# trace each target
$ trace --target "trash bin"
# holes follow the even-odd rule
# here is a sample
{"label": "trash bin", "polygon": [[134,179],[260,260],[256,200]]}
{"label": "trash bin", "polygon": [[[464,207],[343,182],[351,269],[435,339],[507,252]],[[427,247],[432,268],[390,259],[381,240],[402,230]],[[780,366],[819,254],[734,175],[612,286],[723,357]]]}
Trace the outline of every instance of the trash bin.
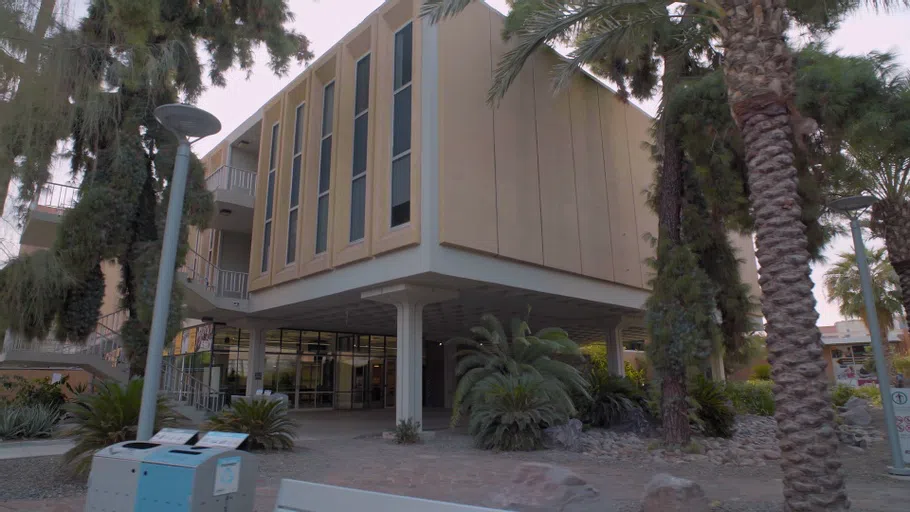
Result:
{"label": "trash bin", "polygon": [[111,446],[99,452],[94,458],[86,511],[131,512],[252,512],[259,464],[254,455],[234,449],[167,445],[133,442]]}

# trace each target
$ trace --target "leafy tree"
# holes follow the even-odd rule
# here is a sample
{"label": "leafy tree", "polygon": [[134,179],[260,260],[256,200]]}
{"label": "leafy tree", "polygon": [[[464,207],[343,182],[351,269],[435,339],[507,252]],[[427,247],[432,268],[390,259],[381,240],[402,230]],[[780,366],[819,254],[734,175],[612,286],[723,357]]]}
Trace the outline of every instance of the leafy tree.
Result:
{"label": "leafy tree", "polygon": [[[157,123],[152,112],[159,105],[181,101],[193,102],[204,89],[202,55],[207,56],[208,79],[216,86],[225,86],[224,73],[235,65],[250,70],[256,46],[266,45],[270,68],[279,75],[287,71],[291,57],[302,61],[312,58],[307,38],[284,27],[293,17],[284,0],[188,3],[171,0],[144,3],[131,0],[92,0],[86,17],[74,28],[59,27],[59,40],[50,45],[54,52],[65,54],[65,70],[48,82],[46,98],[16,95],[12,116],[0,120],[0,128],[58,126],[62,130],[50,137],[51,145],[20,136],[21,144],[5,144],[6,155],[34,164],[14,169],[20,183],[20,198],[24,203],[35,197],[49,178],[48,162],[56,143],[68,141],[72,178],[81,180],[78,204],[64,215],[54,247],[50,251],[73,281],[61,294],[44,285],[14,293],[29,300],[1,305],[0,317],[42,320],[25,325],[23,331],[46,334],[52,322],[60,339],[83,340],[93,331],[105,288],[100,262],[115,259],[121,267],[121,304],[130,317],[121,331],[133,374],[142,374],[151,320],[161,237],[177,143],[173,136]],[[204,226],[212,211],[211,196],[205,188],[201,163],[193,156],[184,207],[183,240],[187,225]],[[174,333],[181,323],[182,287],[176,285],[170,302],[169,331]],[[16,260],[1,271],[5,276],[23,273],[26,263]],[[178,261],[182,261],[186,245],[179,248]]]}
{"label": "leafy tree", "polygon": [[[851,252],[839,254],[837,261],[825,272],[824,283],[828,297],[838,303],[840,314],[847,318],[861,318],[869,330],[869,320],[865,307],[856,255]],[[875,302],[875,310],[882,340],[887,340],[890,329],[894,327],[895,316],[900,313],[902,305],[899,281],[896,273],[889,263],[885,249],[866,250],[872,284],[872,292]]]}

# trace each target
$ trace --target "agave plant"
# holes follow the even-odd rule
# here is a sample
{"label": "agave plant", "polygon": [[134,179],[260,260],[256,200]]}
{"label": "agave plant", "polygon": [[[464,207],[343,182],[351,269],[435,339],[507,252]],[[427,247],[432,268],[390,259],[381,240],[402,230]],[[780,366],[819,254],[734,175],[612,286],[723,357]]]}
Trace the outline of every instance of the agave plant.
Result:
{"label": "agave plant", "polygon": [[[95,393],[91,394],[81,393],[63,407],[76,425],[70,432],[75,437],[76,445],[64,455],[64,462],[75,474],[84,475],[90,469],[92,456],[99,450],[112,444],[136,439],[143,384],[142,379],[133,379],[125,385],[114,382],[103,382],[98,385]],[[175,416],[168,406],[166,398],[158,397],[155,430],[171,425],[175,422]]]}
{"label": "agave plant", "polygon": [[544,430],[546,426],[560,424],[568,419],[567,408],[562,404],[551,400],[547,389],[547,379],[538,374],[526,373],[520,375],[495,373],[477,383],[477,396],[481,397],[472,407],[469,425],[469,430],[478,448],[508,451],[527,451],[542,448],[544,444]]}
{"label": "agave plant", "polygon": [[249,436],[247,441],[251,449],[282,449],[289,450],[293,448],[296,435],[293,429],[294,425],[287,417],[287,407],[284,403],[269,399],[248,399],[236,400],[231,407],[222,411],[207,422],[204,428],[211,430],[245,433]]}
{"label": "agave plant", "polygon": [[535,389],[568,417],[576,413],[571,398],[571,394],[578,394],[590,399],[587,382],[576,368],[556,357],[574,356],[581,357],[581,351],[564,330],[557,328],[546,328],[532,335],[529,325],[525,320],[514,319],[511,328],[512,338],[508,337],[500,321],[493,314],[485,314],[482,318],[483,325],[471,328],[473,338],[458,337],[448,341],[459,347],[457,355],[456,375],[459,379],[454,398],[452,425],[457,424],[462,414],[482,402],[491,385],[504,375],[516,377],[528,374],[541,378]]}
{"label": "agave plant", "polygon": [[0,440],[7,439],[49,437],[53,432],[54,427],[60,419],[61,414],[59,408],[51,405],[41,404],[18,405],[0,408]]}

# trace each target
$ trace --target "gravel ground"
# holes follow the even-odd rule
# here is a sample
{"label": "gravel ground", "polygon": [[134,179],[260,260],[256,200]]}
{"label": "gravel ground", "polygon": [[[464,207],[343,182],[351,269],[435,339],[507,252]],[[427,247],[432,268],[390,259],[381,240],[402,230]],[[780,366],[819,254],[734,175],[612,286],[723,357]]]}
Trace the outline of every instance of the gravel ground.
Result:
{"label": "gravel ground", "polygon": [[68,477],[61,470],[62,456],[49,456],[23,459],[14,459],[0,460],[0,502],[12,500],[28,500],[60,498],[85,494],[85,483]]}

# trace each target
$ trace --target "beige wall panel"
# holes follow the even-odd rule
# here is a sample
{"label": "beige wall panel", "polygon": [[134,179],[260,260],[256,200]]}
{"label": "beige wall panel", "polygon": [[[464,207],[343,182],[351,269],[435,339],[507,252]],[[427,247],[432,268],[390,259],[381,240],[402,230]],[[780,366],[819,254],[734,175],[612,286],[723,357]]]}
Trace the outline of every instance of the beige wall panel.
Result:
{"label": "beige wall panel", "polygon": [[[496,194],[499,254],[505,257],[542,265],[544,261],[541,219],[537,137],[535,120],[534,63],[529,61],[494,112]],[[502,23],[494,16],[490,35],[493,46],[493,57],[496,62],[508,48],[500,36]]]}
{"label": "beige wall panel", "polygon": [[[262,171],[257,173],[256,194],[253,228],[251,239],[250,271],[249,288],[252,291],[271,285],[271,272],[261,273],[266,197],[267,193],[269,158],[272,128],[275,123],[281,120],[282,102],[280,97],[264,107],[259,155],[259,169]],[[272,235],[272,242],[268,256],[273,262],[274,248],[274,238],[275,230],[273,224]],[[281,149],[279,146],[278,151],[280,168]],[[284,127],[280,125],[279,130],[279,135]]]}
{"label": "beige wall panel", "polygon": [[334,227],[332,206],[336,200],[335,189],[338,181],[337,168],[338,147],[345,143],[340,140],[337,131],[339,124],[339,114],[340,82],[335,82],[335,89],[333,113],[332,149],[329,194],[329,208],[326,251],[317,255],[315,251],[315,244],[317,217],[318,185],[322,134],[323,102],[325,86],[336,79],[339,62],[337,48],[332,50],[335,54],[320,67],[311,72],[312,82],[308,104],[313,106],[309,121],[307,144],[312,150],[308,152],[304,176],[303,218],[304,226],[300,253],[298,257],[298,273],[300,277],[331,269],[331,259],[334,242],[332,235]]}
{"label": "beige wall panel", "polygon": [[655,164],[651,158],[651,149],[645,145],[651,142],[650,132],[652,120],[632,104],[626,104],[626,119],[629,138],[629,149],[632,181],[633,185],[632,196],[635,203],[635,212],[638,229],[638,236],[639,252],[641,261],[639,266],[642,277],[642,282],[646,289],[654,271],[644,260],[655,256],[655,250],[649,238],[658,236],[658,220],[656,214],[647,204],[647,192],[653,181]]}
{"label": "beige wall panel", "polygon": [[[376,128],[374,149],[375,169],[373,187],[374,200],[373,225],[374,234],[371,250],[374,255],[420,243],[421,204],[420,199],[420,183],[421,85],[422,31],[417,12],[422,2],[403,0],[397,3],[389,3],[387,10],[382,13],[378,22],[377,58],[376,91]],[[391,141],[394,61],[394,34],[410,20],[413,24],[412,82],[411,138],[410,223],[391,228]]]}
{"label": "beige wall panel", "polygon": [[749,293],[756,303],[760,300],[761,294],[760,286],[758,280],[757,264],[755,254],[755,248],[753,242],[752,234],[745,235],[735,232],[731,232],[729,236],[737,258],[741,260],[738,266],[741,278],[744,283],[749,286]]}
{"label": "beige wall panel", "polygon": [[[302,203],[298,211],[296,259],[288,265],[287,258],[288,244],[290,239],[288,229],[293,160],[294,156],[294,137],[297,107],[307,100],[309,80],[301,80],[287,92],[284,102],[282,125],[282,139],[278,186],[276,194],[275,230],[273,260],[271,267],[272,286],[298,277],[296,261],[300,258],[300,238]],[[304,109],[304,138],[306,135],[306,119],[310,111],[310,104],[306,103]],[[306,160],[307,148],[305,143],[302,150],[301,178],[304,173],[303,164]],[[298,192],[301,203],[303,199],[303,179],[301,179]]]}
{"label": "beige wall panel", "polygon": [[366,29],[339,53],[342,57],[340,85],[340,123],[338,130],[340,144],[338,154],[338,178],[335,184],[335,228],[332,233],[335,238],[333,263],[336,267],[369,257],[372,237],[371,230],[365,226],[371,226],[372,186],[372,150],[376,122],[373,113],[375,102],[376,62],[371,52],[370,57],[370,74],[369,87],[370,99],[368,104],[367,157],[365,216],[364,238],[352,244],[350,235],[352,194],[354,126],[354,108],[356,89],[356,64],[366,53],[371,51],[376,30],[374,26]]}
{"label": "beige wall panel", "polygon": [[601,117],[601,126],[606,174],[607,195],[612,243],[614,274],[614,281],[639,288],[643,287],[640,250],[635,212],[634,190],[630,168],[628,141],[624,106],[609,89],[601,88],[598,92]]}
{"label": "beige wall panel", "polygon": [[575,175],[569,95],[565,90],[554,95],[551,84],[552,69],[559,61],[553,52],[547,51],[535,54],[533,71],[536,105],[539,173],[540,181],[544,264],[549,267],[581,273],[581,259],[575,184]]}
{"label": "beige wall panel", "polygon": [[99,312],[99,318],[113,313],[121,309],[120,301],[121,297],[119,286],[121,279],[121,267],[115,260],[101,261],[101,267],[104,277],[105,285],[103,302]]}
{"label": "beige wall panel", "polygon": [[610,217],[603,152],[603,139],[601,131],[598,92],[601,86],[586,77],[578,77],[570,86],[569,93],[572,117],[573,148],[575,161],[578,214],[581,254],[582,274],[606,280],[613,280],[614,276]]}
{"label": "beige wall panel", "polygon": [[493,111],[486,103],[487,91],[491,82],[492,66],[490,34],[491,10],[485,6],[475,2],[461,14],[439,25],[438,31],[439,49],[439,148],[440,155],[439,174],[439,236],[442,243],[495,254],[498,250],[497,215],[494,146]]}

